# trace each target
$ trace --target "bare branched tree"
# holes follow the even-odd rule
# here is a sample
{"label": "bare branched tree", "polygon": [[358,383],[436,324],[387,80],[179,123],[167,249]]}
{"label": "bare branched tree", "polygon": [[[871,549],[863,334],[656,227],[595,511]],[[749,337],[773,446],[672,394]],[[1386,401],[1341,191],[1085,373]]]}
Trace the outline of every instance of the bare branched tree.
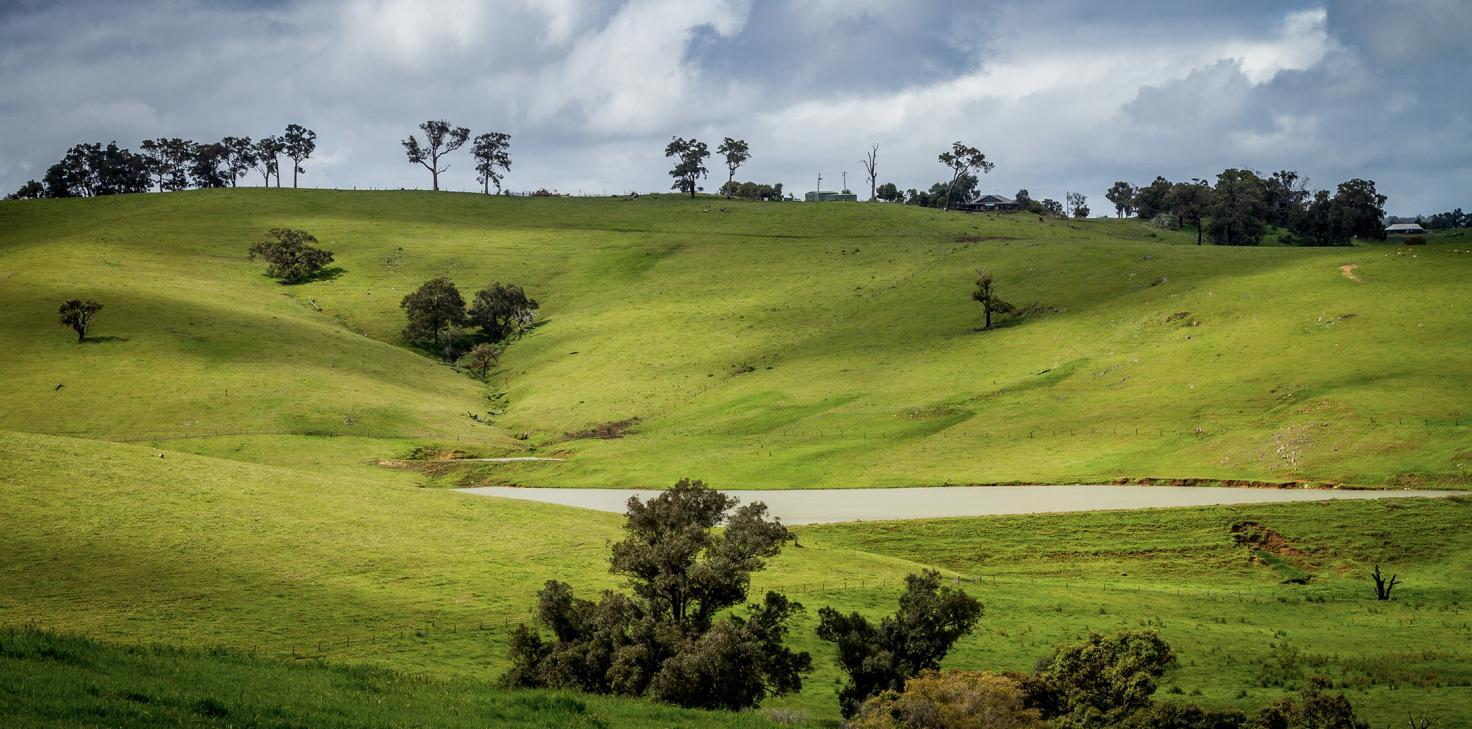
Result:
{"label": "bare branched tree", "polygon": [[871,145],[871,150],[861,162],[864,167],[866,174],[871,186],[871,202],[877,200],[877,155],[878,143]]}
{"label": "bare branched tree", "polygon": [[419,128],[425,133],[425,141],[424,145],[413,135],[402,141],[409,162],[421,164],[432,173],[433,190],[438,191],[438,175],[448,169],[448,164],[442,167],[439,161],[442,156],[457,149],[463,145],[469,136],[470,130],[464,127],[452,127],[448,122],[441,120],[430,120],[420,124]]}

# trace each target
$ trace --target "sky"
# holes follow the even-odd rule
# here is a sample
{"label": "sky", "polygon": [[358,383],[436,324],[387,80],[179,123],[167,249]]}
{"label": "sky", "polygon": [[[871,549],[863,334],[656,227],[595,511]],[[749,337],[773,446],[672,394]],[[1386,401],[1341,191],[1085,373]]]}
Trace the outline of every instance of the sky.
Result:
{"label": "sky", "polygon": [[[1227,2],[1036,0],[967,3],[878,0],[483,0],[0,0],[0,187],[5,193],[42,174],[72,143],[114,140],[134,150],[143,138],[178,136],[208,142],[228,135],[261,137],[298,122],[318,132],[318,150],[305,164],[304,187],[429,188],[429,172],[407,160],[400,142],[428,118],[512,136],[509,189],[601,194],[668,190],[671,182],[662,150],[673,135],[700,138],[714,149],[725,136],[747,140],[752,155],[736,179],[783,184],[791,193],[843,184],[868,197],[861,158],[877,143],[879,182],[920,189],[949,176],[935,158],[956,140],[977,147],[997,166],[980,180],[981,191],[1010,195],[1025,187],[1037,199],[1082,191],[1097,215],[1113,180],[1211,178],[1226,167],[1298,171],[1320,189],[1357,176],[1375,180],[1393,215],[1472,207],[1472,106],[1466,84],[1472,65],[1472,3],[1465,0],[1237,1]],[[468,146],[450,155],[442,189],[478,190]],[[713,157],[706,189],[717,190],[727,170]]]}

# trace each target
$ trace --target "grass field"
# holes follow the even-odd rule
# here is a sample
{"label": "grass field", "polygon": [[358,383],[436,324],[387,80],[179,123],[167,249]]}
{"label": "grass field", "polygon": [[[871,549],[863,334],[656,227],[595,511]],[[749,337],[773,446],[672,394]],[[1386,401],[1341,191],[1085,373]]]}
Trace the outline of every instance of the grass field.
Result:
{"label": "grass field", "polygon": [[[3,429],[147,442],[265,464],[318,464],[335,471],[438,441],[478,454],[559,453],[567,463],[481,467],[476,482],[649,487],[694,474],[726,487],[906,485],[1018,481],[1073,482],[1138,477],[1464,484],[1472,470],[1472,364],[1467,314],[1472,302],[1472,241],[1450,239],[1420,248],[1385,246],[1333,249],[1196,247],[1188,232],[1157,230],[1137,221],[1046,221],[1026,216],[967,216],[901,206],[788,205],[676,199],[524,199],[449,193],[239,190],[0,204],[0,356]],[[490,388],[400,346],[401,296],[441,272],[470,293],[493,280],[520,282],[543,305],[544,325],[511,348]],[[249,243],[275,224],[305,227],[337,255],[335,278],[298,286],[278,286],[243,256]],[[1001,295],[1035,312],[1001,329],[978,333],[979,311],[968,295],[978,266],[995,271]],[[76,295],[104,302],[93,342],[78,347],[54,321],[57,302]],[[623,439],[565,441],[563,433],[639,417]],[[322,435],[354,437],[341,448],[321,448]],[[501,408],[505,399],[493,427],[468,418]]]}
{"label": "grass field", "polygon": [[710,727],[757,728],[774,726],[756,715],[686,711],[650,703],[565,694],[497,691],[479,681],[433,679],[381,670],[311,663],[292,665],[221,650],[193,651],[156,645],[117,646],[36,631],[0,629],[0,706],[5,706],[8,727],[61,726],[155,727],[160,726],[343,727],[382,726],[487,727],[598,729],[611,726]]}
{"label": "grass field", "polygon": [[[161,460],[153,448],[37,435],[0,435],[0,463],[8,464],[0,495],[10,508],[1,519],[0,625],[26,625],[118,641],[226,647],[264,658],[375,666],[447,681],[491,681],[504,669],[508,625],[527,618],[542,580],[566,579],[587,595],[618,584],[606,569],[607,542],[618,537],[618,516],[291,469],[170,452]],[[835,716],[833,655],[813,634],[815,610],[827,604],[878,615],[891,610],[902,576],[930,564],[958,577],[988,608],[981,629],[958,645],[947,666],[1025,670],[1053,644],[1096,630],[1154,625],[1178,649],[1183,662],[1167,684],[1192,701],[1251,708],[1282,694],[1281,680],[1264,685],[1264,666],[1297,650],[1296,670],[1334,674],[1369,717],[1393,721],[1411,707],[1431,710],[1456,728],[1472,702],[1472,620],[1468,603],[1472,588],[1472,501],[1394,500],[799,527],[799,540],[757,578],[753,590],[782,589],[809,608],[793,635],[818,665],[801,695],[767,702],[821,720]],[[1300,553],[1256,565],[1228,533],[1232,522],[1253,519],[1279,532]],[[1381,561],[1406,583],[1391,603],[1376,603],[1364,571]],[[1307,585],[1281,584],[1287,575],[1311,575]]]}
{"label": "grass field", "polygon": [[[1321,481],[1370,486],[1424,484],[1466,488],[1472,463],[1472,332],[1467,327],[1472,238],[1440,236],[1426,247],[1379,245],[1333,250],[1194,247],[1194,235],[1123,221],[1046,222],[871,205],[784,205],[653,199],[509,199],[457,194],[237,190],[0,203],[0,613],[0,690],[31,724],[137,723],[319,725],[505,722],[701,726],[702,716],[631,702],[495,691],[510,625],[526,618],[545,579],[569,580],[583,595],[618,586],[605,561],[618,516],[425,488],[470,482],[657,487],[691,475],[725,488],[1091,481],[1141,477]],[[905,574],[935,565],[983,601],[988,613],[946,662],[956,668],[1027,669],[1055,643],[1095,630],[1155,626],[1182,656],[1163,697],[1248,708],[1271,701],[1307,672],[1329,672],[1380,727],[1425,709],[1451,727],[1472,727],[1471,502],[1400,500],[812,526],[753,585],[785,591],[808,607],[793,636],[818,666],[800,695],[767,702],[824,723],[837,717],[833,655],[812,633],[819,606],[888,613]],[[424,279],[447,273],[469,294],[491,280],[519,282],[543,305],[544,324],[512,347],[488,386],[402,346],[398,300]],[[333,277],[301,286],[278,286],[243,256],[248,243],[274,225],[305,226],[337,255]],[[376,465],[431,444],[483,455],[558,455],[565,463],[392,469]],[[1002,295],[1032,313],[987,333],[968,295],[976,266],[995,271]],[[73,296],[105,304],[87,344],[56,324],[55,306]],[[1234,544],[1229,526],[1246,518],[1272,528],[1292,548],[1258,553]],[[1406,581],[1391,603],[1374,602],[1365,571],[1378,561]],[[563,433],[638,417],[623,439],[565,439]],[[758,727],[762,716],[713,715],[708,721]]]}

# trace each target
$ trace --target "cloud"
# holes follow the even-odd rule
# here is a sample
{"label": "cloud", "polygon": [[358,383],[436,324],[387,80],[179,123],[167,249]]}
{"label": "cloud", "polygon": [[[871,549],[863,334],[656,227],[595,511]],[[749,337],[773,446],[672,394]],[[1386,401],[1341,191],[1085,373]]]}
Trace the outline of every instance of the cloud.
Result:
{"label": "cloud", "polygon": [[[1458,90],[1471,61],[1472,7],[1458,0],[1205,3],[1141,2],[1125,13],[1084,0],[1006,1],[961,8],[945,2],[714,0],[439,0],[280,0],[272,2],[182,0],[27,2],[0,8],[0,186],[10,189],[39,174],[74,142],[170,136],[213,139],[230,134],[261,136],[298,121],[319,131],[319,153],[307,165],[306,185],[348,187],[428,186],[423,170],[406,162],[398,142],[427,117],[513,134],[512,187],[594,192],[667,189],[663,146],[671,135],[748,139],[754,158],[737,176],[806,189],[818,173],[860,189],[858,158],[879,142],[881,181],[926,188],[943,174],[934,157],[956,139],[978,145],[999,165],[981,187],[1005,194],[1027,186],[1037,198],[1079,189],[1096,198],[1116,179],[1210,177],[1225,167],[1296,168],[1324,187],[1353,176],[1375,178],[1397,213],[1461,207],[1472,177],[1472,106]],[[467,156],[441,180],[453,189],[476,187]]]}

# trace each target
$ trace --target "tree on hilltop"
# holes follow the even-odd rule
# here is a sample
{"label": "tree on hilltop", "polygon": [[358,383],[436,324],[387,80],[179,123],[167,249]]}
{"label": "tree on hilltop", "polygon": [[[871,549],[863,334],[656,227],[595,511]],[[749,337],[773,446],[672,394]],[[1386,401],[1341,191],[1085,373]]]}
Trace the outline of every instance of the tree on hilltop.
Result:
{"label": "tree on hilltop", "polygon": [[288,124],[281,139],[282,152],[293,161],[293,189],[298,186],[298,173],[306,173],[301,163],[309,158],[315,149],[317,136],[315,132],[297,124]]}
{"label": "tree on hilltop", "polygon": [[220,143],[194,144],[192,164],[189,171],[194,185],[199,188],[222,188],[227,186],[230,173],[227,167],[228,161],[228,153],[224,145]]}
{"label": "tree on hilltop", "polygon": [[453,127],[445,120],[429,120],[420,124],[419,128],[424,132],[425,141],[422,145],[418,138],[412,134],[401,142],[405,150],[408,161],[422,165],[431,172],[433,191],[439,191],[438,175],[449,168],[448,164],[442,167],[439,162],[441,157],[460,148],[469,137],[470,129],[463,127]]}
{"label": "tree on hilltop", "polygon": [[690,197],[694,198],[698,188],[697,181],[709,174],[703,162],[711,155],[706,144],[693,138],[687,139],[673,137],[671,142],[666,146],[665,157],[676,159],[676,163],[669,173],[674,180],[671,189],[689,193]]}
{"label": "tree on hilltop", "polygon": [[[942,153],[937,157],[940,163],[952,170],[952,177],[947,187],[948,191],[954,191],[958,189],[957,184],[961,179],[963,175],[971,175],[977,173],[974,177],[991,171],[995,165],[986,160],[985,154],[976,148],[968,146],[959,141],[953,143],[952,151]],[[946,194],[944,209],[949,211],[954,194]]]}
{"label": "tree on hilltop", "polygon": [[1136,188],[1127,181],[1116,181],[1106,193],[1106,197],[1116,208],[1117,217],[1122,218],[1128,215],[1132,215],[1134,211]]}
{"label": "tree on hilltop", "polygon": [[58,311],[60,323],[76,331],[78,343],[83,342],[95,316],[102,307],[102,305],[92,300],[84,300],[73,299],[65,302],[61,305]]}
{"label": "tree on hilltop", "polygon": [[1189,182],[1182,182],[1172,185],[1164,200],[1165,209],[1177,217],[1178,224],[1182,226],[1189,222],[1197,228],[1197,246],[1202,244],[1202,225],[1204,216],[1211,210],[1214,198],[1214,190],[1206,180],[1194,179]]}
{"label": "tree on hilltop", "polygon": [[272,175],[276,177],[278,189],[281,185],[279,170],[279,158],[284,148],[284,144],[279,137],[273,135],[262,138],[256,142],[253,155],[255,168],[263,175],[264,186],[269,187]]}
{"label": "tree on hilltop", "polygon": [[511,161],[509,154],[509,145],[510,135],[502,132],[491,132],[476,136],[472,144],[472,156],[476,161],[475,168],[478,174],[477,179],[483,186],[483,193],[489,193],[489,185],[494,184],[499,195],[504,172],[508,174]]}
{"label": "tree on hilltop", "polygon": [[9,200],[36,199],[45,197],[45,189],[42,183],[34,179],[30,179],[14,192],[5,197]]}
{"label": "tree on hilltop", "polygon": [[716,151],[723,156],[724,162],[728,168],[728,183],[723,188],[727,198],[731,198],[735,171],[750,158],[749,148],[746,141],[726,137]]}
{"label": "tree on hilltop", "polygon": [[860,162],[864,169],[871,186],[871,193],[870,202],[880,199],[876,185],[877,181],[877,154],[878,144],[876,143],[871,145],[871,149]]}
{"label": "tree on hilltop", "polygon": [[235,187],[238,180],[246,174],[256,163],[256,146],[248,136],[244,137],[226,136],[220,143],[224,150],[225,156],[225,166],[228,172],[228,179],[230,187]]}
{"label": "tree on hilltop", "polygon": [[1211,220],[1206,230],[1213,243],[1227,245],[1259,245],[1266,230],[1268,214],[1265,184],[1253,171],[1242,169],[1227,169],[1218,175],[1211,206],[1207,212]]}
{"label": "tree on hilltop", "polygon": [[1065,196],[1065,204],[1072,217],[1080,219],[1088,217],[1089,209],[1086,203],[1086,197],[1083,193],[1067,192]]}

